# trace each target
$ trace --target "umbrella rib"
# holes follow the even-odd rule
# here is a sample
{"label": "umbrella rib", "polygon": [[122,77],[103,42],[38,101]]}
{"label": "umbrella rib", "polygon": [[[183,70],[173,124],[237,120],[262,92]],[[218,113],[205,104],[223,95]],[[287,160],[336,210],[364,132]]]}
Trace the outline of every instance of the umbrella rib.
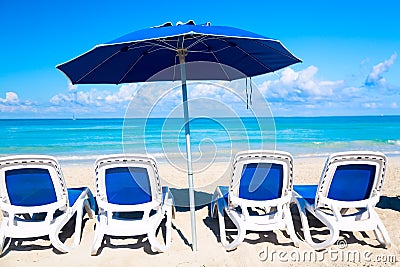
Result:
{"label": "umbrella rib", "polygon": [[[198,51],[194,50],[190,50],[189,52],[194,53],[212,53],[211,51],[207,50],[196,50]],[[229,46],[226,47],[218,49],[220,50],[215,50],[213,51],[214,53],[222,51],[231,47]]]}
{"label": "umbrella rib", "polygon": [[118,82],[119,85],[121,82],[128,74],[132,69],[138,62],[139,61],[143,58],[144,55],[142,54],[129,69]]}
{"label": "umbrella rib", "polygon": [[[220,40],[224,40],[223,37],[209,36],[204,36],[201,38],[199,38],[195,41],[197,42],[192,43],[191,45],[187,47],[188,50],[197,44],[201,42],[202,43],[208,48],[208,47],[210,47],[202,42],[206,39],[208,40],[213,39]],[[228,45],[227,47],[219,49],[220,50],[216,50],[213,52],[218,52],[228,48],[230,47]],[[193,50],[189,52],[211,52],[209,51],[193,51]]]}
{"label": "umbrella rib", "polygon": [[[129,49],[134,49],[141,48],[149,46],[153,46],[151,48],[158,46],[159,46],[161,50],[162,48],[171,50],[175,51],[175,48],[167,43],[164,43],[166,42],[160,40],[160,42],[167,44],[165,45],[167,46],[163,46],[162,44],[155,42],[147,42],[139,43],[137,44],[141,44],[141,46],[134,46],[134,44],[130,46],[129,45]],[[143,43],[145,45],[142,45]]]}
{"label": "umbrella rib", "polygon": [[[239,48],[238,49],[251,58],[265,68],[269,70],[269,72],[271,72],[274,70],[272,69],[266,65],[257,58],[251,54],[246,51],[238,45],[237,44],[233,47]],[[223,39],[223,41],[227,42],[227,41]]]}
{"label": "umbrella rib", "polygon": [[[225,74],[229,81],[230,79],[230,78],[228,74],[226,72],[219,60],[213,51],[212,50],[210,51],[214,57],[221,68],[222,70]],[[207,45],[203,43],[203,41],[199,41],[201,42],[205,45]]]}
{"label": "umbrella rib", "polygon": [[77,81],[76,83],[80,83],[79,82],[90,74],[103,64],[113,57],[121,51],[119,50],[117,51],[108,57],[100,63],[93,68],[78,80]]}
{"label": "umbrella rib", "polygon": [[132,50],[144,48],[151,46],[153,47],[155,45],[152,43],[143,42],[141,43],[135,43],[128,46],[130,51],[131,50]]}
{"label": "umbrella rib", "polygon": [[[208,36],[204,36],[200,38],[193,37],[197,40],[196,41],[192,43],[192,44],[187,47],[187,51],[188,50],[197,44],[203,41],[203,40],[208,38]],[[206,46],[207,48],[207,45]]]}
{"label": "umbrella rib", "polygon": [[[122,77],[118,82],[119,85],[131,71],[135,66],[144,56],[144,53],[137,58],[137,59],[132,65],[129,69]],[[147,53],[150,53],[155,52],[159,50],[164,48],[169,49],[168,47],[164,47],[157,43],[154,43],[150,42],[149,44],[153,46],[147,50]],[[133,49],[137,48],[146,47],[147,45],[139,47],[133,47]],[[152,49],[157,46],[161,46],[153,51]]]}
{"label": "umbrella rib", "polygon": [[166,46],[161,46],[161,44],[156,44],[167,49],[173,50],[176,51],[176,48],[172,45],[168,43],[161,39],[156,39],[161,43],[165,45]]}
{"label": "umbrella rib", "polygon": [[166,48],[159,47],[158,48],[151,50],[150,49],[146,51],[148,52],[146,53],[150,53],[148,54],[156,52],[160,50],[164,50]]}
{"label": "umbrella rib", "polygon": [[259,44],[265,47],[269,47],[268,48],[277,52],[287,57],[298,61],[298,59],[289,53],[289,56],[288,54],[274,48],[261,42],[257,41],[255,41]]}

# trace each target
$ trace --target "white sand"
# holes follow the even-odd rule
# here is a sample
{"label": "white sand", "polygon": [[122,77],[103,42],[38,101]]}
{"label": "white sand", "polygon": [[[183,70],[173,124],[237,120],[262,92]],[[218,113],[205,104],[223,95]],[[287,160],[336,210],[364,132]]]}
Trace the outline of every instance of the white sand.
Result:
{"label": "white sand", "polygon": [[[14,239],[11,246],[9,241],[0,260],[0,266],[151,266],[268,266],[298,266],[298,262],[293,261],[297,255],[304,253],[310,254],[315,252],[305,243],[301,243],[300,248],[295,248],[286,234],[279,231],[270,232],[260,235],[256,233],[248,234],[246,239],[235,251],[226,252],[218,241],[218,221],[208,217],[208,206],[199,209],[196,213],[198,245],[198,252],[192,252],[191,247],[190,215],[188,211],[182,212],[177,212],[173,225],[172,242],[171,248],[165,253],[152,253],[146,239],[130,238],[124,239],[110,238],[111,244],[104,245],[98,256],[90,256],[90,252],[94,234],[94,220],[87,220],[84,226],[81,245],[69,254],[60,254],[56,252],[45,238],[28,241],[24,241],[19,245]],[[349,242],[347,249],[341,250],[335,245],[329,249],[333,254],[331,259],[328,254],[318,253],[318,259],[325,257],[323,261],[314,263],[306,262],[300,265],[309,266],[358,266],[359,263],[349,263],[345,256],[342,260],[342,251],[357,251],[362,255],[361,266],[379,266],[383,264],[375,261],[382,256],[396,256],[400,262],[400,226],[398,222],[400,206],[399,194],[400,166],[400,158],[390,158],[380,206],[377,210],[392,239],[392,247],[388,249],[381,248],[372,233],[367,233],[369,237],[360,233],[342,233]],[[203,192],[199,196],[200,200],[206,201],[211,198],[211,192],[216,184],[228,184],[226,173],[224,179],[219,179],[230,166],[226,163],[216,163],[204,172],[195,174],[195,181],[196,189]],[[326,158],[295,158],[295,184],[317,183]],[[94,175],[93,166],[62,165],[68,187],[81,186],[88,186],[94,190]],[[163,163],[160,167],[160,174],[164,178],[163,182],[168,182],[172,188],[185,188],[187,182],[185,173]],[[262,262],[259,257],[260,252],[267,248],[270,257]],[[294,218],[296,230],[301,233],[299,216],[295,214]],[[185,190],[175,190],[176,198],[183,198]],[[285,253],[280,255],[289,262],[283,263],[278,259],[278,253]],[[178,203],[182,203],[182,199],[177,199]],[[66,242],[71,242],[73,238],[69,238]],[[395,263],[386,263],[387,267]],[[364,261],[371,258],[371,262]],[[367,257],[362,258],[365,252]]]}

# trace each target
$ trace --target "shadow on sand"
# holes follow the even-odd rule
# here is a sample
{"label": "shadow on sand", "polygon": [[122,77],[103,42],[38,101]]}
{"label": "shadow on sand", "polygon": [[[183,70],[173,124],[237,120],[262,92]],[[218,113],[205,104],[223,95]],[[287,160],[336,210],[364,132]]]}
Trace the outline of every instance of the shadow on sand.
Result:
{"label": "shadow on sand", "polygon": [[[354,244],[360,244],[364,246],[368,246],[374,248],[383,248],[383,245],[379,244],[375,245],[375,235],[370,236],[365,232],[360,232],[361,236],[365,239],[360,239],[355,236],[353,232],[341,231],[338,241],[345,240],[347,245]],[[329,228],[325,226],[322,222],[307,211],[307,216],[312,237],[313,241],[318,243],[324,241],[329,236],[330,232]],[[305,241],[300,216],[297,208],[293,204],[291,207],[291,212],[295,229],[296,234],[304,243]],[[336,243],[332,246],[335,246],[339,243]]]}
{"label": "shadow on sand", "polygon": [[[59,251],[52,246],[49,239],[48,234],[47,236],[28,238],[6,238],[4,244],[4,248],[3,252],[0,257],[1,258],[8,254],[12,251],[26,251],[39,250],[37,251],[43,250],[52,249],[55,254],[65,254]],[[61,230],[59,235],[60,241],[64,243],[69,239],[74,238],[75,225],[76,219],[76,213],[71,219]],[[89,219],[89,218],[85,217],[82,221],[81,236],[82,238],[82,233],[85,226]],[[31,244],[41,240],[48,242],[47,244]],[[26,242],[30,242],[30,244],[26,244]]]}
{"label": "shadow on sand", "polygon": [[383,209],[391,209],[395,211],[400,211],[400,196],[390,197],[385,196],[381,196],[380,199],[380,200],[376,206],[377,207]]}
{"label": "shadow on sand", "polygon": [[[176,210],[178,212],[185,212],[190,210],[189,195],[189,190],[187,189],[176,189],[172,188],[170,189],[174,197]],[[196,211],[208,206],[211,201],[212,196],[213,195],[208,193],[200,191],[195,191],[195,209]]]}

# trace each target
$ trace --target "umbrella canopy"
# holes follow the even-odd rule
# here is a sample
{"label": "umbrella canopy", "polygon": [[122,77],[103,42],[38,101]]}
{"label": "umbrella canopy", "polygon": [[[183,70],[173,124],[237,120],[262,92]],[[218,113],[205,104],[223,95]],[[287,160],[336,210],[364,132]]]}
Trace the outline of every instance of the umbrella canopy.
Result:
{"label": "umbrella canopy", "polygon": [[245,77],[223,66],[229,66],[249,77],[275,71],[301,61],[289,52],[279,41],[240,29],[223,26],[210,26],[210,24],[196,25],[191,20],[188,23],[176,26],[169,23],[157,27],[149,28],[133,32],[109,42],[95,46],[94,48],[80,56],[56,67],[67,75],[73,84],[115,84],[147,81],[155,74],[168,68],[170,69],[155,77],[157,81],[170,81],[181,80],[177,51],[184,48],[185,62],[197,62],[202,61],[220,63],[218,69],[210,68],[199,71],[187,70],[187,80],[233,80]]}
{"label": "umbrella canopy", "polygon": [[[287,50],[279,41],[240,29],[223,26],[212,26],[208,23],[196,26],[192,20],[186,23],[179,23],[175,26],[169,23],[154,27],[133,32],[109,42],[98,45],[89,51],[67,62],[57,66],[70,80],[73,84],[114,84],[153,81],[170,81],[181,80],[185,129],[188,178],[193,250],[197,250],[194,191],[190,138],[190,131],[186,80],[233,80],[272,72],[301,61]],[[210,62],[218,64],[210,64],[205,68],[199,68],[197,64],[188,64],[187,70],[185,62]]]}

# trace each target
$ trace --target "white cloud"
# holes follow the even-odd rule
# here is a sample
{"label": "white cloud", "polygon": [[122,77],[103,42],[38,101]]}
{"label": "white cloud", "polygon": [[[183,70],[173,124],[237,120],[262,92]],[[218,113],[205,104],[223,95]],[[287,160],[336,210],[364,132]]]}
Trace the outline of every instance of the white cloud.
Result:
{"label": "white cloud", "polygon": [[381,75],[386,72],[387,72],[394,63],[396,58],[397,58],[397,53],[393,53],[390,58],[374,66],[373,67],[371,71],[368,75],[365,82],[365,85],[370,86],[381,85],[385,85],[386,83],[386,79]]}
{"label": "white cloud", "polygon": [[17,110],[18,110],[18,105],[17,105],[19,101],[18,95],[14,92],[6,92],[5,97],[6,98],[0,98],[0,111],[3,112],[13,112]]}
{"label": "white cloud", "polygon": [[54,96],[48,101],[51,103],[55,105],[58,105],[64,103],[68,101],[70,101],[69,96],[68,96],[64,94],[58,94]]}
{"label": "white cloud", "polygon": [[[397,112],[400,106],[400,96],[397,90],[371,90],[369,86],[384,85],[383,89],[400,88],[396,85],[388,85],[384,77],[385,72],[389,71],[398,56],[395,52],[390,58],[372,67],[368,75],[363,74],[363,80],[330,80],[319,77],[319,69],[315,66],[310,66],[297,71],[291,68],[286,68],[253,87],[252,102],[254,108],[266,99],[272,107],[272,112],[278,116],[348,115],[355,114],[392,114]],[[175,82],[159,82],[140,84],[125,84],[115,88],[107,87],[100,87],[89,89],[69,84],[63,93],[56,94],[46,103],[38,103],[23,99],[14,92],[3,92],[0,96],[0,116],[7,117],[8,113],[19,114],[26,116],[53,116],[64,117],[73,113],[83,117],[123,116],[124,114],[141,117],[152,115],[160,117],[171,115],[182,116],[182,98],[180,81]],[[247,112],[247,100],[245,79],[232,82],[188,82],[188,89],[190,104],[190,115],[194,116],[208,112],[213,115],[224,116],[231,112]],[[263,110],[270,110],[265,105]],[[361,65],[367,65],[367,60]],[[126,111],[129,104],[130,110]],[[246,87],[249,93],[250,87]]]}
{"label": "white cloud", "polygon": [[6,92],[5,97],[6,98],[0,98],[0,111],[6,113],[28,112],[37,112],[37,110],[36,103],[28,100],[26,101],[22,101],[17,94],[17,93],[13,92],[9,91],[11,92]]}
{"label": "white cloud", "polygon": [[68,93],[61,93],[53,96],[49,101],[51,106],[45,109],[50,113],[60,113],[67,114],[70,112],[76,114],[85,114],[91,116],[95,113],[95,116],[107,116],[107,114],[117,114],[114,116],[122,116],[133,96],[137,90],[138,84],[130,84],[128,85],[121,85],[118,90],[113,92],[107,89],[100,90],[96,88],[93,88],[89,90],[78,90],[78,88],[69,86],[68,89]]}
{"label": "white cloud", "polygon": [[[89,91],[80,91],[76,92],[76,103],[78,104],[90,106],[101,106],[103,103],[108,94],[108,91],[99,91],[96,89],[92,89]],[[75,96],[72,96],[72,101],[75,105]]]}
{"label": "white cloud", "polygon": [[335,90],[344,86],[344,81],[342,80],[335,81],[319,80],[316,76],[318,68],[314,66],[310,66],[305,69],[297,72],[290,68],[287,68],[282,71],[279,79],[266,81],[259,85],[259,89],[263,92],[267,99],[272,101],[276,100],[281,101],[302,101],[306,98],[316,98],[318,99],[332,96],[334,94]]}
{"label": "white cloud", "polygon": [[105,101],[110,104],[116,103],[127,102],[131,101],[133,96],[136,91],[137,87],[138,87],[137,84],[130,84],[128,85],[122,85],[119,90],[119,91],[113,94],[110,94],[105,97]]}
{"label": "white cloud", "polygon": [[50,103],[56,105],[61,105],[65,103],[71,103],[81,105],[93,106],[110,105],[118,104],[123,103],[127,103],[131,100],[133,95],[137,88],[136,83],[131,85],[122,85],[117,92],[111,92],[107,90],[100,90],[93,88],[87,91],[73,91],[67,94],[63,93],[55,95],[50,99]]}
{"label": "white cloud", "polygon": [[68,84],[68,90],[69,92],[73,92],[77,91],[78,87],[78,85],[73,85],[70,81]]}
{"label": "white cloud", "polygon": [[374,102],[367,102],[369,103],[364,103],[362,106],[369,109],[376,109],[378,106],[378,104]]}
{"label": "white cloud", "polygon": [[19,102],[19,100],[18,95],[14,92],[6,92],[6,94],[5,98],[0,98],[0,102],[8,104],[14,104]]}

